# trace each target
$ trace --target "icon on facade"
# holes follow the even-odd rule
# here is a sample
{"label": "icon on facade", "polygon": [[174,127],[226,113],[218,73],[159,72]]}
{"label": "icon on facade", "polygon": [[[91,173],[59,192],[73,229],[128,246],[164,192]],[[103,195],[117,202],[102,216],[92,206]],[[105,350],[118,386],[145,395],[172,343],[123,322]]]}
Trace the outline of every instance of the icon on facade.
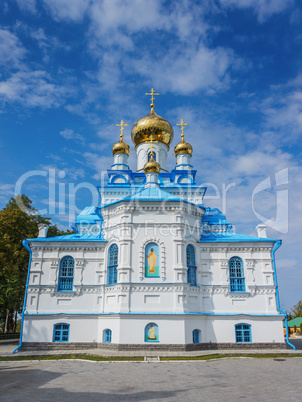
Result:
{"label": "icon on facade", "polygon": [[145,277],[159,277],[159,264],[160,266],[159,257],[159,246],[155,243],[149,243],[146,247],[145,252],[146,250],[145,257]]}
{"label": "icon on facade", "polygon": [[145,328],[145,342],[158,342],[159,340],[159,330],[157,325],[153,323],[149,323]]}

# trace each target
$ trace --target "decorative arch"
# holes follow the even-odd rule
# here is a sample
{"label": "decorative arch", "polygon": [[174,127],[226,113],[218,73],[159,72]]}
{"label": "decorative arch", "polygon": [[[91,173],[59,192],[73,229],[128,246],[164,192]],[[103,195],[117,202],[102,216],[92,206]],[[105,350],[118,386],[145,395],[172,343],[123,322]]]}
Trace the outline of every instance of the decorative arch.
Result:
{"label": "decorative arch", "polygon": [[231,258],[230,258],[228,263],[229,267],[230,290],[232,292],[245,292],[245,281],[243,263],[242,259],[239,257],[235,256]]}
{"label": "decorative arch", "polygon": [[140,280],[143,280],[145,277],[145,270],[146,246],[150,243],[154,243],[158,245],[159,249],[159,261],[160,267],[159,271],[159,275],[164,281],[166,278],[166,250],[164,244],[165,243],[160,240],[155,238],[151,237],[147,239],[141,244],[140,251],[140,271],[139,269]]}
{"label": "decorative arch", "polygon": [[113,184],[123,184],[128,182],[127,179],[124,175],[118,174],[114,176],[111,179],[110,183]]}
{"label": "decorative arch", "polygon": [[[156,153],[154,150],[153,152],[153,157],[156,162],[157,158],[156,160],[157,157]],[[150,161],[151,157],[151,151],[149,151],[148,154],[148,161]]]}
{"label": "decorative arch", "polygon": [[179,175],[177,182],[177,183],[182,184],[189,184],[193,183],[193,181],[192,177],[189,176],[185,174],[184,174],[180,176]]}
{"label": "decorative arch", "polygon": [[73,289],[74,270],[75,262],[74,258],[70,256],[64,256],[60,261],[59,275],[58,280],[58,291],[72,291]]}
{"label": "decorative arch", "polygon": [[159,329],[157,324],[153,323],[150,323],[145,326],[144,337],[145,342],[150,342],[154,343],[155,342],[159,342]]}

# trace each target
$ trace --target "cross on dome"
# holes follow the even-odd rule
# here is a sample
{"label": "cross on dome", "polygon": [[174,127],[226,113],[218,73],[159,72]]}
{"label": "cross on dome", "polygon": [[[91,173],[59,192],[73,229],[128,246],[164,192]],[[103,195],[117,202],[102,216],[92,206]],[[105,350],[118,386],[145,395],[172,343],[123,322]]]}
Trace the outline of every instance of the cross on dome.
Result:
{"label": "cross on dome", "polygon": [[183,119],[181,119],[180,123],[178,123],[175,125],[181,126],[181,130],[182,134],[181,135],[182,141],[184,141],[184,136],[183,129],[184,131],[184,126],[187,126],[188,124],[189,123],[184,123]]}
{"label": "cross on dome", "polygon": [[120,130],[121,131],[120,138],[122,141],[123,137],[123,133],[124,127],[128,126],[128,124],[125,124],[122,119],[120,123],[121,124],[117,124],[115,125],[121,127]]}
{"label": "cross on dome", "polygon": [[159,95],[159,93],[155,93],[153,88],[152,88],[150,93],[145,93],[145,95],[151,95],[151,105],[150,103],[151,108],[154,108],[154,102],[153,104],[154,99],[154,95]]}

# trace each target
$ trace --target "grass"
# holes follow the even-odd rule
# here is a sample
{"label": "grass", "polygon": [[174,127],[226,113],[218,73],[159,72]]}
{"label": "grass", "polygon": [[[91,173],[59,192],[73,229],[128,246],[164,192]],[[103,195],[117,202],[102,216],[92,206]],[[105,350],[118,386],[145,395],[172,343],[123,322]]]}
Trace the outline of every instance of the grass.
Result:
{"label": "grass", "polygon": [[[116,362],[123,361],[130,361],[139,362],[144,361],[144,357],[107,357],[87,355],[58,355],[36,356],[16,356],[12,357],[10,356],[0,357],[0,361],[19,361],[38,360],[36,361],[45,360],[53,360],[76,359],[80,359],[92,361],[112,361]],[[261,359],[262,358],[266,358],[275,359],[282,358],[302,357],[302,353],[296,354],[275,354],[216,354],[200,356],[172,356],[160,357],[160,361],[188,361],[211,360],[225,358],[234,358],[245,357]]]}

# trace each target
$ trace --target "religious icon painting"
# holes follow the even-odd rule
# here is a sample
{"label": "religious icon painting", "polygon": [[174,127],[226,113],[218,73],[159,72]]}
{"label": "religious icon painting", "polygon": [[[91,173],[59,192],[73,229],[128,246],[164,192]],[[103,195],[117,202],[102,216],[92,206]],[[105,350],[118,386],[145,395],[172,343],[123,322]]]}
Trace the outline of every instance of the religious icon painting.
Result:
{"label": "religious icon painting", "polygon": [[159,342],[159,330],[158,326],[154,323],[149,323],[145,328],[145,342]]}
{"label": "religious icon painting", "polygon": [[159,257],[160,259],[159,252],[159,246],[155,243],[150,243],[146,246],[145,251],[145,277],[160,277],[159,269],[160,264]]}

